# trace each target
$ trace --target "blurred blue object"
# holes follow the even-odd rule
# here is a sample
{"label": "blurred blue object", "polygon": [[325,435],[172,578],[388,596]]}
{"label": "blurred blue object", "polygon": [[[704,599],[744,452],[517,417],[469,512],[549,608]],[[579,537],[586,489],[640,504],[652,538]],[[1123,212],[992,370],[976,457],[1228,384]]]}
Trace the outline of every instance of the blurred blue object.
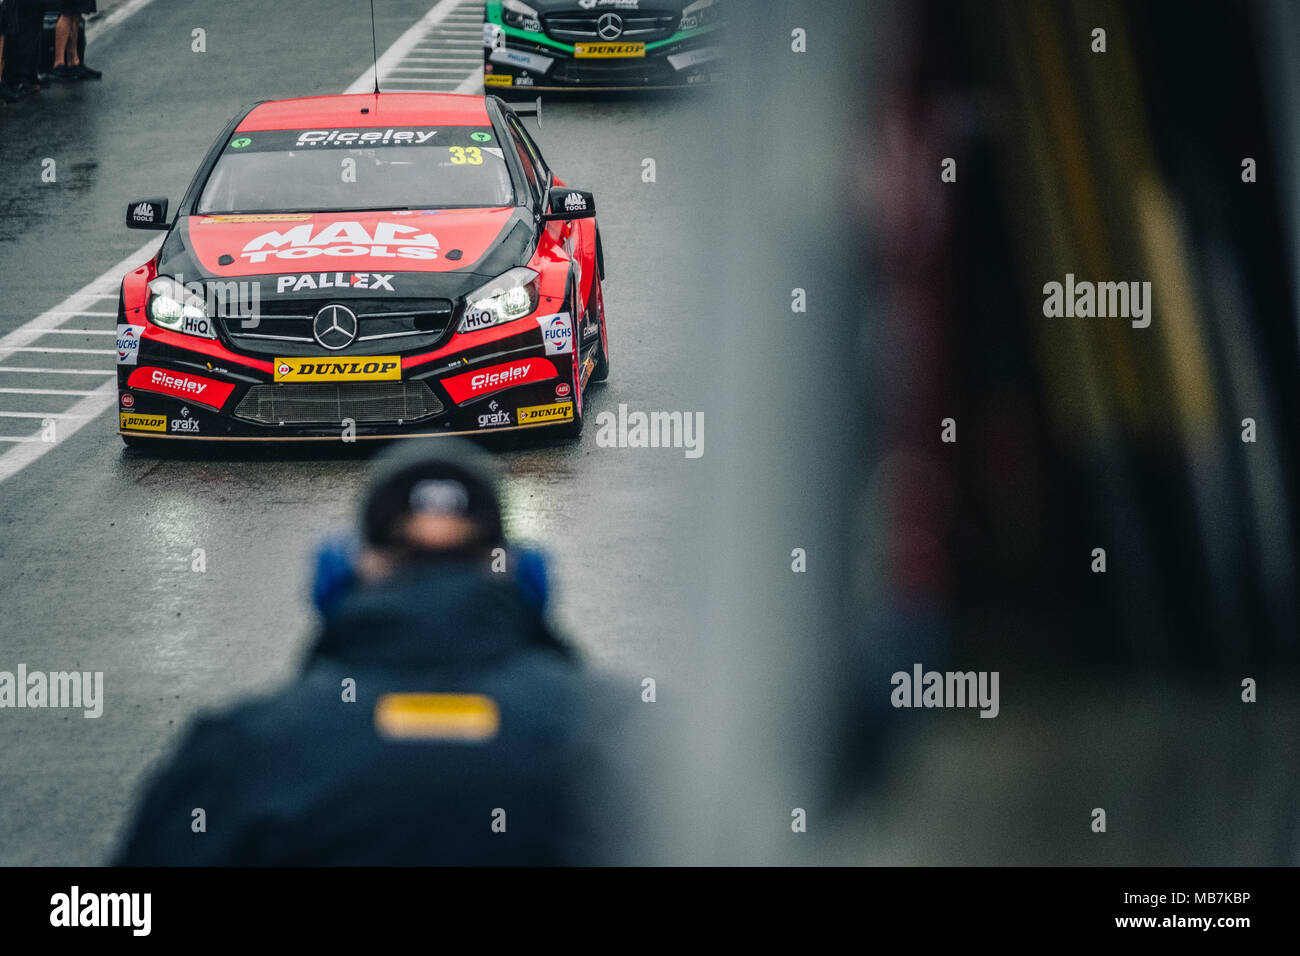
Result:
{"label": "blurred blue object", "polygon": [[[360,539],[354,534],[343,534],[324,539],[316,549],[312,589],[312,603],[322,616],[329,617],[357,582],[356,564],[360,553]],[[545,553],[537,549],[521,548],[516,551],[515,564],[515,578],[525,601],[540,613],[545,613],[549,598],[549,575]]]}
{"label": "blurred blue object", "polygon": [[517,552],[516,577],[521,591],[526,601],[540,613],[545,612],[549,597],[549,577],[545,553],[535,549],[522,548]]}
{"label": "blurred blue object", "polygon": [[313,604],[322,616],[328,617],[356,582],[356,564],[361,544],[356,534],[344,534],[325,539],[317,548],[312,589]]}

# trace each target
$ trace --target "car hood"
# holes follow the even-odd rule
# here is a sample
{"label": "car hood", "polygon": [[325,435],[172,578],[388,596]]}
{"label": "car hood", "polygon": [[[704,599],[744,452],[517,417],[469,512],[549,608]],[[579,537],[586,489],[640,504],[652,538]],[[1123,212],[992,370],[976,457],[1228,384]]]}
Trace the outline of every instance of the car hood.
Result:
{"label": "car hood", "polygon": [[529,214],[519,206],[494,209],[188,216],[180,218],[159,252],[158,272],[184,281],[251,280],[259,286],[262,300],[357,295],[412,297],[440,296],[453,298],[529,259],[534,235]]}
{"label": "car hood", "polygon": [[630,12],[640,9],[680,13],[692,0],[598,0],[594,3],[586,2],[582,0],[525,0],[542,14],[578,11],[592,13],[617,12]]}
{"label": "car hood", "polygon": [[448,272],[476,271],[512,238],[523,218],[515,206],[496,209],[187,216],[177,224],[163,250],[163,259],[185,250],[203,277],[228,278],[270,274],[326,271]]}

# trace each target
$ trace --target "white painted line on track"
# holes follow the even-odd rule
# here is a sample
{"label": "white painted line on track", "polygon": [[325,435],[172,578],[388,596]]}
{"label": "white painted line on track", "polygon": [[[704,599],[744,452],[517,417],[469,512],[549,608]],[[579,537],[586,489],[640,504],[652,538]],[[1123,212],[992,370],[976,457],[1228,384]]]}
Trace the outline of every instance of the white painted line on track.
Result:
{"label": "white painted line on track", "polygon": [[[70,421],[58,430],[58,438],[60,443],[73,435],[91,419],[98,416],[103,410],[114,402],[116,390],[116,379],[106,382],[89,395],[82,398],[62,415]],[[18,444],[0,457],[0,482],[4,481],[41,457],[54,447],[55,443],[33,441],[25,444]]]}
{"label": "white painted line on track", "polygon": [[110,355],[114,354],[114,349],[95,349],[52,347],[20,346],[14,346],[0,352],[0,357],[5,357],[12,353],[46,353],[79,354]]}
{"label": "white painted line on track", "polygon": [[458,86],[452,91],[456,93],[470,93],[482,88],[483,80],[483,73],[481,65]]}
{"label": "white painted line on track", "polygon": [[117,374],[115,369],[63,369],[15,366],[0,366],[0,373],[49,374],[80,375],[93,375],[108,376]]}
{"label": "white painted line on track", "polygon": [[101,291],[117,286],[128,271],[137,267],[152,257],[162,240],[161,236],[154,239],[97,277],[76,293],[69,296],[53,308],[42,313],[16,329],[0,337],[0,361],[15,351],[25,350],[47,331],[63,326],[68,318],[83,313],[73,308],[75,298],[90,291]]}
{"label": "white painted line on track", "polygon": [[382,91],[384,76],[429,35],[432,30],[466,1],[464,0],[440,0],[431,9],[380,56],[378,63],[365,71],[346,89],[345,93],[364,93],[374,90],[376,70],[379,77],[379,86]]}
{"label": "white painted line on track", "polygon": [[[97,349],[45,347],[32,344],[48,332],[55,331],[74,316],[83,315],[75,306],[90,296],[116,297],[115,289],[126,273],[150,259],[164,238],[159,235],[53,307],[0,338],[0,361],[15,353],[115,355],[115,349]],[[71,408],[56,416],[45,415],[41,418],[56,417],[67,421],[57,431],[57,442],[42,441],[39,435],[32,435],[30,441],[18,442],[0,456],[0,483],[15,474],[73,435],[90,420],[115,403],[116,395],[116,370],[114,366],[109,380],[91,392],[43,390],[7,390],[19,394],[61,394],[79,399]],[[14,413],[4,417],[29,417]]]}
{"label": "white painted line on track", "polygon": [[129,1],[101,18],[96,18],[87,23],[85,32],[87,43],[100,38],[106,33],[137,12],[150,4],[153,0],[127,0]]}
{"label": "white painted line on track", "polygon": [[57,419],[82,417],[68,412],[28,412],[0,411],[0,417],[23,418],[40,418],[38,419],[53,418]]}
{"label": "white painted line on track", "polygon": [[430,75],[442,74],[457,77],[461,77],[464,73],[463,69],[455,68],[438,68],[403,67],[394,69],[394,73],[406,73],[428,75],[431,79],[436,77]]}

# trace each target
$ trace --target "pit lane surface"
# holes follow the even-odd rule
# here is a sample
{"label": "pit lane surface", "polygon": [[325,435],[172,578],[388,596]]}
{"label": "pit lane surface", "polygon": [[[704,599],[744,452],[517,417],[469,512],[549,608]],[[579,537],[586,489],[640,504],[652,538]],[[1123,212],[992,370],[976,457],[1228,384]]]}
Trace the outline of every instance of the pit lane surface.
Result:
{"label": "pit lane surface", "polygon": [[[372,448],[191,450],[159,458],[125,450],[115,430],[112,345],[118,269],[152,234],[122,228],[127,201],[161,194],[177,202],[213,136],[241,105],[257,100],[365,88],[371,53],[367,4],[340,0],[236,0],[202,5],[155,0],[92,38],[86,60],[106,73],[103,82],[54,87],[0,112],[0,577],[3,582],[0,669],[104,671],[106,702],[99,720],[65,710],[0,710],[0,864],[91,864],[108,861],[142,777],[197,710],[275,685],[291,674],[315,624],[307,597],[310,554],[318,538],[351,522]],[[594,660],[639,695],[641,677],[670,674],[689,635],[679,595],[691,584],[692,533],[701,507],[694,467],[680,449],[602,449],[596,442],[595,415],[618,408],[689,411],[704,408],[698,305],[710,284],[707,265],[685,238],[707,207],[709,102],[699,97],[548,99],[537,138],[549,161],[569,184],[595,192],[607,260],[606,302],[615,370],[610,382],[588,392],[588,430],[577,443],[553,442],[536,435],[491,443],[505,470],[510,532],[550,553],[556,623]],[[396,89],[475,89],[479,47],[461,42],[476,22],[478,3],[376,0],[381,74]],[[657,182],[642,181],[645,158],[656,159]],[[40,442],[51,420],[57,441]],[[201,29],[207,52],[192,51]],[[53,159],[55,182],[41,179]],[[410,36],[423,17],[429,32]],[[465,47],[475,56],[443,56]]]}

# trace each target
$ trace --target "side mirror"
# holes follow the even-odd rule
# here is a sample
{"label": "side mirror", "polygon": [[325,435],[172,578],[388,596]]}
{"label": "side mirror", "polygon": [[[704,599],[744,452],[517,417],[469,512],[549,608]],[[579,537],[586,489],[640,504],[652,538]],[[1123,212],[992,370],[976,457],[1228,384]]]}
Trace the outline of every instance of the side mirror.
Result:
{"label": "side mirror", "polygon": [[126,224],[127,228],[165,230],[169,228],[167,217],[168,203],[167,198],[154,198],[135,201],[129,204],[126,211]]}
{"label": "side mirror", "polygon": [[568,221],[595,217],[595,207],[593,194],[579,190],[561,186],[551,187],[548,196],[548,211],[541,217],[544,222],[559,221]]}

